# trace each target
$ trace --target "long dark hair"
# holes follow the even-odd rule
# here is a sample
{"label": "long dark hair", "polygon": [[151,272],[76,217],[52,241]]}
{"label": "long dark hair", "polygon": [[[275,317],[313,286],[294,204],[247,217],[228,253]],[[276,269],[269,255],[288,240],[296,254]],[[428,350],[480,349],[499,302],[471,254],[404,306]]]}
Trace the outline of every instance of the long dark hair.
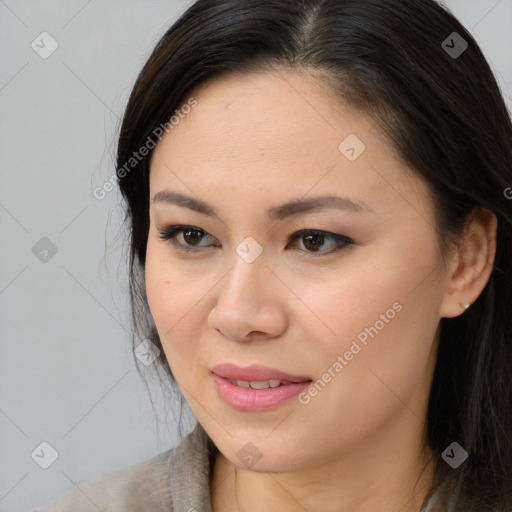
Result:
{"label": "long dark hair", "polygon": [[[473,37],[446,8],[431,0],[198,0],[174,23],[157,44],[136,81],[124,115],[118,143],[117,168],[120,188],[127,205],[126,222],[130,231],[130,284],[134,345],[148,337],[161,349],[160,367],[172,383],[173,377],[147,306],[143,273],[149,224],[149,167],[151,152],[127,170],[126,163],[153,136],[157,127],[165,125],[194,87],[221,73],[256,73],[273,69],[314,70],[328,83],[333,96],[371,115],[412,169],[429,183],[435,198],[437,231],[443,255],[461,235],[468,213],[475,206],[486,207],[498,217],[496,258],[489,282],[471,308],[458,318],[441,319],[440,344],[430,397],[427,424],[428,441],[437,458],[433,486],[423,506],[423,511],[511,511],[512,479],[512,200],[512,131],[511,119],[493,73]],[[455,470],[443,461],[440,454],[455,440],[470,454],[467,460]]]}

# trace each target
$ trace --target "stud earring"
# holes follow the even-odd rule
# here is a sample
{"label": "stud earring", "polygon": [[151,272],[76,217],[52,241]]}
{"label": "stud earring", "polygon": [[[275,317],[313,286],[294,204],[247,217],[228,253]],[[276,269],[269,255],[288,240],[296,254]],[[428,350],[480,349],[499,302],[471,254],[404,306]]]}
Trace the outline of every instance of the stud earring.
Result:
{"label": "stud earring", "polygon": [[464,304],[460,303],[460,306],[464,308],[466,311],[471,305],[471,303],[466,303]]}

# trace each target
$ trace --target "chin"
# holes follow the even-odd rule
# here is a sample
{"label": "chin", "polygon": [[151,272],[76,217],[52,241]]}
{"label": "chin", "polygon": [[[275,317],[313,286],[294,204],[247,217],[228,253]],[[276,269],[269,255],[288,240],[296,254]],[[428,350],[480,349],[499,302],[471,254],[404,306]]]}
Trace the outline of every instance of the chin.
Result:
{"label": "chin", "polygon": [[242,442],[234,438],[222,444],[217,445],[222,453],[233,465],[242,470],[248,470],[261,473],[284,473],[302,469],[307,466],[307,462],[303,459],[303,452],[299,458],[300,450],[296,447],[288,445],[287,450],[284,450],[283,442],[279,441],[278,447],[268,442]]}

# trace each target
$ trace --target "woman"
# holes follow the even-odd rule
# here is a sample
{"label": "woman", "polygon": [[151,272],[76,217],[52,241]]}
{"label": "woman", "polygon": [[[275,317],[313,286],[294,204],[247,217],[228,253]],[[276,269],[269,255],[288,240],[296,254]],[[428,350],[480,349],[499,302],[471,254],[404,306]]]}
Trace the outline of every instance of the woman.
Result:
{"label": "woman", "polygon": [[42,511],[70,510],[279,511],[510,511],[512,504],[512,326],[510,314],[512,306],[512,126],[500,90],[475,40],[447,10],[432,0],[305,0],[299,3],[282,0],[197,0],[163,36],[138,77],[126,109],[118,144],[117,173],[131,231],[131,289],[135,345],[146,337],[161,351],[163,367],[197,416],[198,424],[176,449],[82,486],[48,505]]}

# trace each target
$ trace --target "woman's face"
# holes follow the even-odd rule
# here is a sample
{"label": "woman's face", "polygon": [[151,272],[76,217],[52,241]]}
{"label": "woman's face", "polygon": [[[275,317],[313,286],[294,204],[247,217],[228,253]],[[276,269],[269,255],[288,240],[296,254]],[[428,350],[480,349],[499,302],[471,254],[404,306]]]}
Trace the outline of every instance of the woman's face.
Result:
{"label": "woman's face", "polygon": [[[434,215],[427,186],[409,171],[369,119],[339,103],[311,75],[287,73],[281,77],[271,73],[254,76],[223,76],[192,91],[197,105],[164,136],[152,155],[150,179],[150,223],[145,271],[147,298],[170,367],[193,412],[223,454],[234,464],[272,472],[292,471],[352,455],[357,456],[393,442],[420,445],[436,353],[437,330],[444,291],[443,267],[434,227]],[[213,367],[227,363],[239,366],[250,381],[278,380],[275,370],[295,376],[301,382],[262,390],[232,384],[220,377],[227,372]],[[187,226],[172,239],[161,239],[161,233],[176,225]],[[246,374],[243,369],[255,365],[271,368],[270,373]],[[188,204],[177,205],[173,193],[188,197]],[[319,201],[327,195],[337,200]]]}

